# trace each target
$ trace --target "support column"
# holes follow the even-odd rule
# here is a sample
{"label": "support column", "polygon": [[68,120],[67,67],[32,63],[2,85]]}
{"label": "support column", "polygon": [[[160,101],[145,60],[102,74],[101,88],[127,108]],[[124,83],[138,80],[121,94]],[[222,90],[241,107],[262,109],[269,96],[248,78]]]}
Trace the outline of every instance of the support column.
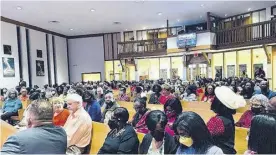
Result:
{"label": "support column", "polygon": [[208,77],[208,78],[212,78],[212,64],[211,66],[212,62],[212,53],[209,53],[208,55],[209,63],[207,69],[208,67],[208,73],[207,71]]}
{"label": "support column", "polygon": [[187,59],[185,53],[182,57],[183,67],[183,81],[187,81],[187,60],[186,62]]}
{"label": "support column", "polygon": [[138,60],[136,59],[134,59],[135,65],[135,81],[139,81],[139,76],[138,69],[137,65],[138,67]]}

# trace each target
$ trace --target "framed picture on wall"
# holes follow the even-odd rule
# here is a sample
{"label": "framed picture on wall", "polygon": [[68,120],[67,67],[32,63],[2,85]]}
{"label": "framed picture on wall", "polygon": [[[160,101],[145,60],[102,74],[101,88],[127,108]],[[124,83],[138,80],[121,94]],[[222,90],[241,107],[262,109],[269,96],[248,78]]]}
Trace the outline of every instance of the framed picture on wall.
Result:
{"label": "framed picture on wall", "polygon": [[235,65],[227,65],[227,77],[235,77]]}
{"label": "framed picture on wall", "polygon": [[39,76],[45,76],[44,61],[40,60],[36,60],[36,75]]}
{"label": "framed picture on wall", "polygon": [[43,57],[42,54],[42,50],[37,50],[37,58],[42,58]]}
{"label": "framed picture on wall", "polygon": [[243,77],[247,76],[247,65],[245,64],[240,64],[239,67],[239,76]]}
{"label": "framed picture on wall", "polygon": [[11,46],[9,45],[3,45],[3,50],[4,48],[3,52],[4,50],[4,54],[8,55],[12,55],[12,53]]}
{"label": "framed picture on wall", "polygon": [[222,73],[223,69],[222,71],[222,66],[215,66],[215,73],[216,71],[215,76],[217,78],[222,79]]}
{"label": "framed picture on wall", "polygon": [[165,79],[169,78],[168,77],[167,73],[167,69],[160,69],[160,78]]}
{"label": "framed picture on wall", "polygon": [[4,57],[2,58],[3,70],[3,77],[15,77],[15,71],[14,58],[10,58]]}

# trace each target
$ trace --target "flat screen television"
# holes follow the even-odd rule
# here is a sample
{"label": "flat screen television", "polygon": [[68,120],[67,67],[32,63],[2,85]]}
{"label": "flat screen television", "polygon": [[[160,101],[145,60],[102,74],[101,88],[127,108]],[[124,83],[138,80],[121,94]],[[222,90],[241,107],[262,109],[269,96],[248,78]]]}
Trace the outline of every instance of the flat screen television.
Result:
{"label": "flat screen television", "polygon": [[188,34],[182,34],[178,35],[177,40],[177,44],[178,48],[194,47],[196,46],[197,38],[197,34],[195,33],[190,33]]}

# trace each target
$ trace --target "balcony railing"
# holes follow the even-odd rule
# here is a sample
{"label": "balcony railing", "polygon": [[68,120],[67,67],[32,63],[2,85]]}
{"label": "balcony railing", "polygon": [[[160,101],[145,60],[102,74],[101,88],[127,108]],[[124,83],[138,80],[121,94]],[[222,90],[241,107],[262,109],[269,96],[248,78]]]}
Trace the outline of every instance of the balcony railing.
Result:
{"label": "balcony railing", "polygon": [[118,42],[118,53],[120,58],[129,57],[148,56],[161,55],[165,53],[166,53],[167,45],[167,39],[165,38],[160,39],[146,40],[134,41]]}
{"label": "balcony railing", "polygon": [[216,31],[216,41],[218,49],[228,48],[244,46],[249,46],[261,44],[274,43],[276,42],[276,20],[270,20],[272,21],[268,21],[247,25],[241,26],[229,29],[220,30]]}

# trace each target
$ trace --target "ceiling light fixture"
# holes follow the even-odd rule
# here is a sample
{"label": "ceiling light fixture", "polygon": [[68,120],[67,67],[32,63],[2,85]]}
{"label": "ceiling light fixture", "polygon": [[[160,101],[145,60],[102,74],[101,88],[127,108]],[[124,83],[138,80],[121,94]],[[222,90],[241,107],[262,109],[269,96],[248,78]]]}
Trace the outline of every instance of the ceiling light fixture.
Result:
{"label": "ceiling light fixture", "polygon": [[200,18],[202,18],[202,15],[200,15]]}
{"label": "ceiling light fixture", "polygon": [[225,18],[226,17],[229,15],[225,14]]}
{"label": "ceiling light fixture", "polygon": [[248,11],[251,11],[251,8],[248,8]]}
{"label": "ceiling light fixture", "polygon": [[73,31],[75,29],[72,28],[69,30]]}
{"label": "ceiling light fixture", "polygon": [[147,27],[143,27],[144,31],[146,28]]}
{"label": "ceiling light fixture", "polygon": [[124,29],[127,31],[129,29]]}
{"label": "ceiling light fixture", "polygon": [[116,21],[112,23],[115,25],[120,25],[122,23],[120,22]]}
{"label": "ceiling light fixture", "polygon": [[165,27],[163,24],[162,27]]}
{"label": "ceiling light fixture", "polygon": [[56,24],[61,23],[59,21],[53,20],[54,21],[49,21],[49,23]]}
{"label": "ceiling light fixture", "polygon": [[90,9],[91,12],[95,12],[95,9]]}
{"label": "ceiling light fixture", "polygon": [[201,4],[201,7],[204,7],[204,4]]}
{"label": "ceiling light fixture", "polygon": [[22,10],[22,7],[18,6],[15,8],[18,10]]}
{"label": "ceiling light fixture", "polygon": [[160,12],[156,13],[160,16],[162,15],[162,12]]}
{"label": "ceiling light fixture", "polygon": [[178,22],[180,22],[180,19],[177,19]]}

